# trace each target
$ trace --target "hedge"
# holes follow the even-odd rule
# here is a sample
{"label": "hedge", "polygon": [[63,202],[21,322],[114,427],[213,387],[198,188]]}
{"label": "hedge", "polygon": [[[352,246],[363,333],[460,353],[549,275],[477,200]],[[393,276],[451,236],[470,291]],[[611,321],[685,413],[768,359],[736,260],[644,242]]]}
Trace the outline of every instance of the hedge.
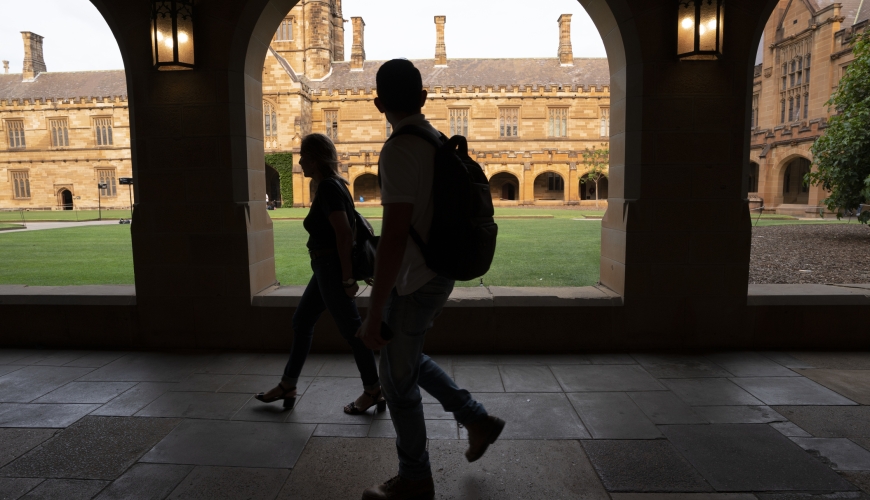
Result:
{"label": "hedge", "polygon": [[280,189],[283,207],[292,207],[293,201],[293,179],[292,177],[293,163],[292,153],[285,152],[283,153],[274,153],[265,155],[266,164],[277,170],[280,178]]}

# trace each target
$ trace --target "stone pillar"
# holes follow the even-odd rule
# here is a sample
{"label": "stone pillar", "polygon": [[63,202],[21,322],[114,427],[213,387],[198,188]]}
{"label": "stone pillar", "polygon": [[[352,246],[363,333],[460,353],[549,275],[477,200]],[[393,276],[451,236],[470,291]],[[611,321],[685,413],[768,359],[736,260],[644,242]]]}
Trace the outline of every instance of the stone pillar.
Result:
{"label": "stone pillar", "polygon": [[436,40],[435,63],[436,66],[447,66],[446,47],[444,37],[444,26],[446,22],[446,16],[435,16],[434,18],[436,26]]}
{"label": "stone pillar", "polygon": [[47,71],[43,55],[43,37],[31,32],[21,32],[24,44],[23,80],[32,80],[37,77],[40,73]]}
{"label": "stone pillar", "polygon": [[351,59],[351,70],[362,71],[364,66],[365,59],[364,40],[364,29],[365,23],[361,17],[352,17],[353,41]]}
{"label": "stone pillar", "polygon": [[333,61],[344,61],[344,29],[343,25],[345,21],[342,16],[342,7],[341,0],[334,0],[334,10],[332,15],[333,29]]}
{"label": "stone pillar", "polygon": [[315,79],[323,78],[330,72],[331,68],[333,41],[330,34],[332,30],[332,8],[329,0],[307,0],[304,5],[305,67],[305,75],[310,78]]}
{"label": "stone pillar", "polygon": [[572,14],[562,14],[558,19],[560,40],[558,54],[559,59],[562,66],[573,66],[574,61],[571,42],[571,36],[570,25]]}

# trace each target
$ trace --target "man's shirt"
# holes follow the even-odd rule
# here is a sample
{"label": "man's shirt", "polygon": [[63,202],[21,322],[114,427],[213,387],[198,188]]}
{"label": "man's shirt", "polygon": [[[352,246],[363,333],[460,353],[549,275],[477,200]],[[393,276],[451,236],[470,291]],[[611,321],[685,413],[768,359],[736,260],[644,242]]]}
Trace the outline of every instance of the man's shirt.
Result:
{"label": "man's shirt", "polygon": [[[428,242],[433,213],[433,201],[432,190],[435,148],[423,138],[407,134],[394,138],[385,144],[380,154],[379,165],[379,172],[381,180],[381,197],[382,205],[397,203],[408,203],[413,205],[411,224],[416,230],[424,242]],[[438,275],[427,267],[421,250],[409,235],[406,249],[396,282],[398,295],[409,295]],[[397,131],[406,125],[412,124],[430,131],[436,139],[440,134],[425,118],[424,114],[416,114],[408,117],[396,124],[393,129]]]}

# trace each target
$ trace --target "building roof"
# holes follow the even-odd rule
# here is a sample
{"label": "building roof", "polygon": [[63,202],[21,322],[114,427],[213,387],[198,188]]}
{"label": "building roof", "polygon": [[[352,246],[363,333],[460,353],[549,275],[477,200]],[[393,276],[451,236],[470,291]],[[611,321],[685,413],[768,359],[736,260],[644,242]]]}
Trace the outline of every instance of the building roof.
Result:
{"label": "building roof", "polygon": [[[421,71],[424,86],[431,88],[437,86],[444,87],[517,85],[534,87],[541,86],[595,87],[600,90],[604,86],[610,86],[609,67],[606,58],[575,58],[573,66],[561,66],[557,58],[521,58],[513,59],[449,59],[446,67],[436,67],[434,59],[416,60],[411,61]],[[365,61],[363,70],[352,71],[349,62],[334,62],[331,74],[320,81],[306,80],[312,90],[374,89],[376,85],[376,72],[385,61]]]}
{"label": "building roof", "polygon": [[[843,23],[843,27],[849,27],[867,18],[869,8],[862,8],[862,0],[811,0],[818,7],[817,10],[828,6],[835,3],[841,4],[840,13],[845,19]],[[870,3],[870,0],[863,0],[863,4]],[[863,18],[861,14],[863,11]]]}
{"label": "building roof", "polygon": [[857,16],[855,23],[856,23],[870,19],[870,0],[863,0]]}
{"label": "building roof", "polygon": [[29,99],[69,99],[86,97],[127,97],[126,78],[124,70],[108,70],[106,71],[48,72],[39,74],[34,81],[26,82],[22,81],[22,74],[0,74],[0,100]]}

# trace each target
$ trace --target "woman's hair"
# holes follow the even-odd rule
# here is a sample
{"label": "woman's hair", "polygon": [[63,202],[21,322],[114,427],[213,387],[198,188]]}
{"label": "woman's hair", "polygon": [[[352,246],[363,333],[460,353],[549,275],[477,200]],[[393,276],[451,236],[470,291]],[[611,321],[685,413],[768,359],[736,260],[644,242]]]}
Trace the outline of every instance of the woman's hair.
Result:
{"label": "woman's hair", "polygon": [[332,141],[325,134],[314,133],[306,136],[302,139],[300,150],[303,154],[316,164],[323,178],[335,177],[348,184],[348,183],[339,173],[339,164],[338,157],[336,149]]}

